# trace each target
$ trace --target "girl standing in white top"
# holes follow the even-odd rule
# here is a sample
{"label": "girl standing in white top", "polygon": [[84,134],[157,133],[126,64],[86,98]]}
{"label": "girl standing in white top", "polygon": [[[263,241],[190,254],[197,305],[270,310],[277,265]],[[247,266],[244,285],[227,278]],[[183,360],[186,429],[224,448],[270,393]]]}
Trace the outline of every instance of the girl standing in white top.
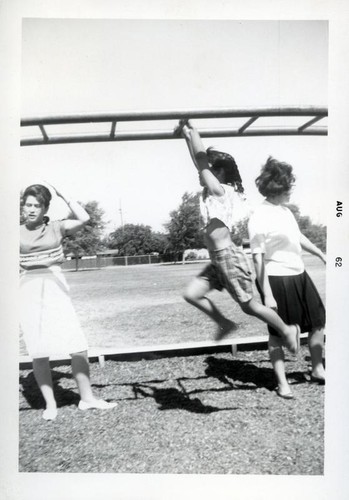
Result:
{"label": "girl standing in white top", "polygon": [[[291,191],[295,181],[291,166],[286,163],[280,162],[270,157],[262,169],[260,176],[255,180],[260,193],[267,198],[254,213],[251,217],[249,223],[249,233],[251,249],[257,277],[257,284],[264,304],[268,307],[277,311],[284,321],[299,323],[302,332],[310,332],[308,341],[312,364],[311,380],[322,384],[326,383],[322,357],[324,338],[325,310],[320,297],[312,281],[304,269],[304,265],[301,253],[303,249],[317,256],[326,264],[326,259],[323,253],[300,232],[298,225],[291,211],[283,205],[289,202]],[[293,395],[286,378],[282,340],[275,330],[269,327],[269,351],[271,360],[277,380],[277,394],[283,398],[292,399]]]}
{"label": "girl standing in white top", "polygon": [[237,166],[234,160],[230,155],[213,150],[205,149],[198,132],[189,121],[181,120],[176,130],[176,134],[181,134],[185,139],[194,164],[199,172],[200,183],[203,187],[201,206],[202,215],[205,223],[205,236],[207,247],[210,253],[211,263],[194,279],[185,292],[184,299],[206,314],[217,323],[219,328],[215,339],[220,339],[236,327],[235,323],[225,318],[213,303],[206,295],[211,290],[215,288],[221,290],[225,288],[246,314],[252,315],[270,324],[281,336],[283,343],[292,353],[297,353],[299,346],[299,325],[288,325],[283,322],[276,312],[260,304],[253,298],[251,272],[247,257],[241,248],[234,245],[231,239],[231,227],[233,220],[234,201],[244,192]]}

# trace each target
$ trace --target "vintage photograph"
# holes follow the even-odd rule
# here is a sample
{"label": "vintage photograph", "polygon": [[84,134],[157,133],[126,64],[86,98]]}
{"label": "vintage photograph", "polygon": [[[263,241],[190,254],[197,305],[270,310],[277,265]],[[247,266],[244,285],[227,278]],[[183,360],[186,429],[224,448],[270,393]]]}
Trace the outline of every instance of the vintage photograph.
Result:
{"label": "vintage photograph", "polygon": [[0,7],[1,191],[3,213],[0,243],[2,292],[0,298],[2,407],[0,414],[0,497],[9,500],[59,500],[63,499],[174,500],[180,499],[288,500],[347,500],[349,445],[346,429],[349,416],[346,357],[349,347],[345,317],[348,301],[348,235],[346,204],[348,189],[348,9],[343,0],[290,2],[282,1],[132,0],[66,1],[3,0]]}
{"label": "vintage photograph", "polygon": [[325,456],[326,270],[328,171],[329,22],[325,20],[174,20],[24,18],[21,26],[20,249],[20,292],[19,434],[18,471],[29,473],[95,473],[323,476]]}

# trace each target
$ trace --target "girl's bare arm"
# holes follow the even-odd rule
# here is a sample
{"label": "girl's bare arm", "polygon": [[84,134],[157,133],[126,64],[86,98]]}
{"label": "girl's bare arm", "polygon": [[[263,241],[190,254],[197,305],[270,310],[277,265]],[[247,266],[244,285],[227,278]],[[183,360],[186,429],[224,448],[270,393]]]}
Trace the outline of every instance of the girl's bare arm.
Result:
{"label": "girl's bare arm", "polygon": [[182,126],[182,135],[185,139],[190,153],[194,163],[200,174],[202,180],[211,195],[220,196],[224,194],[224,189],[218,180],[212,172],[210,168],[206,151],[198,131],[193,127],[190,122]]}
{"label": "girl's bare arm", "polygon": [[59,198],[60,197],[67,204],[70,210],[75,218],[62,221],[63,228],[66,234],[73,234],[78,231],[89,221],[90,217],[86,210],[76,201],[72,200],[52,185],[49,185],[53,190]]}

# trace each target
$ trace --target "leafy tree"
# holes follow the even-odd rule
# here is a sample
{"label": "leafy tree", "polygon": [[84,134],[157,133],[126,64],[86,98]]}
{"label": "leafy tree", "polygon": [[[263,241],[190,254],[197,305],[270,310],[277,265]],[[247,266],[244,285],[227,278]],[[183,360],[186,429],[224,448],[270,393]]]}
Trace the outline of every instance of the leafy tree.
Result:
{"label": "leafy tree", "polygon": [[160,253],[158,254],[163,254],[165,253],[169,243],[168,240],[168,235],[164,233],[158,232],[154,232],[153,234],[154,246],[155,250],[153,250]]}
{"label": "leafy tree", "polygon": [[232,240],[236,245],[240,245],[249,240],[248,227],[248,225],[249,217],[245,217],[237,222],[232,228],[231,234]]}
{"label": "leafy tree", "polygon": [[201,248],[205,246],[202,233],[200,230],[200,220],[199,199],[200,193],[193,194],[186,192],[182,197],[181,203],[177,209],[170,212],[170,221],[165,226],[168,232],[168,244],[167,251],[175,254],[176,258],[180,258],[182,253],[187,249]]}
{"label": "leafy tree", "polygon": [[105,222],[103,221],[104,211],[99,206],[97,201],[90,201],[85,204],[81,202],[81,204],[90,216],[90,220],[85,224],[83,228],[76,233],[65,238],[63,244],[64,252],[67,254],[71,253],[74,255],[76,264],[76,271],[78,268],[78,260],[80,256],[87,255],[94,255],[105,247],[102,242],[102,236],[105,226]]}
{"label": "leafy tree", "polygon": [[129,255],[127,256],[149,254],[153,252],[162,252],[166,244],[164,236],[159,233],[154,233],[149,225],[138,224],[126,224],[122,227],[120,227],[110,234],[108,240],[108,247],[114,249],[119,249],[119,255],[122,256]]}

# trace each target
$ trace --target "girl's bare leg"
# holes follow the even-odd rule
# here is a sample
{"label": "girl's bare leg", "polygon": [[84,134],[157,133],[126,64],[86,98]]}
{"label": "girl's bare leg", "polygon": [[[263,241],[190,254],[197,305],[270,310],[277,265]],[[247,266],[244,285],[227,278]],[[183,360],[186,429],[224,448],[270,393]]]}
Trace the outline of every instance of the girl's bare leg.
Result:
{"label": "girl's bare leg", "polygon": [[308,343],[312,364],[312,376],[316,378],[325,381],[325,372],[322,359],[323,355],[324,335],[324,328],[316,328],[309,332]]}
{"label": "girl's bare leg", "polygon": [[219,328],[215,337],[217,341],[222,338],[230,332],[237,329],[237,324],[224,316],[214,304],[206,295],[212,288],[209,282],[201,278],[194,278],[194,280],[190,283],[185,291],[183,296],[186,301],[204,313],[217,323]]}
{"label": "girl's bare leg", "polygon": [[72,369],[74,377],[77,383],[81,399],[79,405],[79,409],[84,410],[95,408],[100,409],[110,409],[115,407],[116,403],[107,402],[101,399],[97,399],[93,394],[90,381],[90,374],[88,357],[86,351],[75,353],[71,354],[71,361]]}
{"label": "girl's bare leg", "polygon": [[299,330],[297,325],[286,325],[274,310],[261,304],[254,299],[251,299],[250,301],[240,304],[243,311],[247,314],[254,316],[270,325],[273,328],[279,333],[283,340],[284,345],[289,349],[291,353],[296,354],[299,348]]}
{"label": "girl's bare leg", "polygon": [[76,353],[71,354],[71,363],[73,375],[76,381],[80,395],[81,399],[86,402],[89,402],[95,399],[92,390],[90,382],[90,378],[89,363],[86,351]]}
{"label": "girl's bare leg", "polygon": [[270,358],[274,371],[277,380],[278,388],[278,394],[281,396],[288,395],[292,394],[292,393],[287,380],[285,370],[284,354],[282,346],[282,340],[274,335],[270,335],[268,345]]}
{"label": "girl's bare leg", "polygon": [[43,414],[43,418],[47,420],[54,420],[57,415],[57,406],[56,401],[54,395],[52,379],[51,370],[48,356],[43,358],[33,358],[33,369],[34,375],[43,396],[46,404],[46,408]]}

